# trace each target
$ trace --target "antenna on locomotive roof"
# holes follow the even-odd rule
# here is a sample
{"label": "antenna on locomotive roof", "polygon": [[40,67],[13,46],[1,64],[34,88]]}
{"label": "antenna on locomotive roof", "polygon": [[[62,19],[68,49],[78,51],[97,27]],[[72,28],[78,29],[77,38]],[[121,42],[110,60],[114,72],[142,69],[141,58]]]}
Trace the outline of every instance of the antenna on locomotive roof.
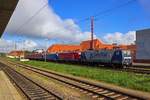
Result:
{"label": "antenna on locomotive roof", "polygon": [[94,46],[93,44],[94,40],[93,42],[94,38],[94,35],[93,37],[94,33],[94,17],[92,15],[91,20],[91,37],[90,46],[90,50],[93,50],[94,49],[93,45]]}

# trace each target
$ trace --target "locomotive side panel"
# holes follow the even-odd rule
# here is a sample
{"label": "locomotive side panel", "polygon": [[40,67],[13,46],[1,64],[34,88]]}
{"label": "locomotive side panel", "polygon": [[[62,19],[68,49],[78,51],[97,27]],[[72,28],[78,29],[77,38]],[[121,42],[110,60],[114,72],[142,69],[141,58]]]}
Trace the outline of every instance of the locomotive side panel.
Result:
{"label": "locomotive side panel", "polygon": [[80,59],[80,54],[78,53],[60,53],[58,54],[59,60],[70,61],[79,61]]}
{"label": "locomotive side panel", "polygon": [[58,55],[56,54],[47,54],[46,59],[47,57],[47,61],[57,61],[58,59]]}
{"label": "locomotive side panel", "polygon": [[111,59],[113,54],[113,51],[109,50],[100,50],[98,51],[87,51],[82,53],[81,55],[81,59],[84,61],[91,62],[104,63],[111,63]]}

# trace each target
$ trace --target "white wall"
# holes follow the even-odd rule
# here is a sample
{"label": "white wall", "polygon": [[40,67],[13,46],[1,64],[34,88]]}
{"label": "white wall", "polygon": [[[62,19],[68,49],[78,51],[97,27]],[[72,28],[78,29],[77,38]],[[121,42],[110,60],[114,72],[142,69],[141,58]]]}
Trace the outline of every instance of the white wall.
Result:
{"label": "white wall", "polygon": [[136,59],[141,59],[150,60],[150,29],[145,29],[147,30],[141,30],[136,32],[136,42],[137,48]]}

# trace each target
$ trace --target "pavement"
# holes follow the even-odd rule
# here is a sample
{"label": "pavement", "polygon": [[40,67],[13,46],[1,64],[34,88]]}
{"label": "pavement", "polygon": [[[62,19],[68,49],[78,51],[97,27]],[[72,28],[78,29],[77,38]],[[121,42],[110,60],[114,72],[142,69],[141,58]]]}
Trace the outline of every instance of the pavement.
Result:
{"label": "pavement", "polygon": [[0,100],[23,100],[23,98],[16,89],[10,81],[6,74],[2,71],[0,69]]}

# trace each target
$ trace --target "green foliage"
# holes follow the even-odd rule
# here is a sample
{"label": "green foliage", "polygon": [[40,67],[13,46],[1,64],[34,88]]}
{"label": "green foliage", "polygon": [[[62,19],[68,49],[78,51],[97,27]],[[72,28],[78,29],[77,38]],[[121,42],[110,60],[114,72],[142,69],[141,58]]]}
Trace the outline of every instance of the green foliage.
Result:
{"label": "green foliage", "polygon": [[30,62],[25,62],[23,63],[29,64],[34,66],[51,70],[59,72],[66,74],[71,74],[71,75],[83,77],[96,80],[105,82],[114,84],[128,88],[139,90],[150,92],[150,75],[142,75],[129,72],[124,72],[107,69],[101,68],[95,68],[82,66],[76,65],[59,64],[50,62],[33,61],[28,61]]}
{"label": "green foliage", "polygon": [[7,55],[4,53],[0,53],[0,57],[5,57]]}

